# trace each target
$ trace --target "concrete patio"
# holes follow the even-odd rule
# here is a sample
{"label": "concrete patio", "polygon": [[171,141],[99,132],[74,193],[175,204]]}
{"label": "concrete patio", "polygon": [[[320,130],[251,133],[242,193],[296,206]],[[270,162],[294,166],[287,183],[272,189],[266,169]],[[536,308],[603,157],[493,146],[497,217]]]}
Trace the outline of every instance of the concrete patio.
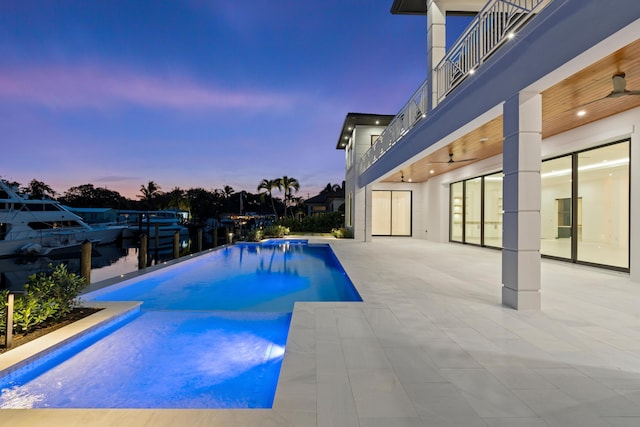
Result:
{"label": "concrete patio", "polygon": [[232,426],[355,426],[366,427],[399,426],[582,426],[640,426],[640,284],[631,282],[626,274],[544,260],[542,264],[542,312],[515,311],[501,306],[501,252],[455,244],[441,244],[411,239],[377,239],[370,243],[330,239],[311,239],[315,242],[330,243],[364,300],[360,303],[298,303],[295,309],[273,410],[71,410],[49,409],[0,411],[0,426]]}

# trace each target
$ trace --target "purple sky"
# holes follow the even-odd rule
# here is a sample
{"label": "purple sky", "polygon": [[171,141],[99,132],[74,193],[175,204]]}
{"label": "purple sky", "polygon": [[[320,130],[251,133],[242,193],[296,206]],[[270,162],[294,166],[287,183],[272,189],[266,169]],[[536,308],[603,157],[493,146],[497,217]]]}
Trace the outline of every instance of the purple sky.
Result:
{"label": "purple sky", "polygon": [[26,185],[32,179],[43,181],[61,193],[73,186],[91,183],[134,198],[142,185],[153,179],[163,189],[202,187],[211,190],[226,185],[253,192],[262,178],[295,177],[301,182],[300,196],[314,195],[328,183],[340,183],[344,178],[344,152],[334,149],[345,115],[349,112],[395,114],[425,79],[425,17],[390,15],[391,0],[255,0],[239,1],[195,0],[173,1],[107,0],[85,1],[5,0],[0,3],[0,129],[1,140],[0,177]]}

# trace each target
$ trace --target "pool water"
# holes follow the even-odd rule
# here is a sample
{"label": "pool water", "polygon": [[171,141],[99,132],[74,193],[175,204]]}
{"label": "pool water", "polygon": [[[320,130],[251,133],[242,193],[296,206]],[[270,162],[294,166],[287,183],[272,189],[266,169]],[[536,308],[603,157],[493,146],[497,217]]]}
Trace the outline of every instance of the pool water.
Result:
{"label": "pool water", "polygon": [[144,301],[143,309],[154,310],[219,310],[292,312],[295,301],[359,301],[360,298],[328,245],[293,244],[272,244],[243,244],[235,245],[147,275],[141,280],[132,279],[119,285],[89,294],[86,298],[98,301]]}
{"label": "pool water", "polygon": [[86,345],[81,344],[61,361],[57,358],[44,362],[41,368],[20,370],[0,380],[0,408],[268,408],[272,405],[295,301],[357,301],[361,300],[328,245],[288,244],[243,244],[219,250],[87,295],[85,299],[108,301],[143,300],[141,311],[115,330],[105,329],[96,336],[85,338]]}

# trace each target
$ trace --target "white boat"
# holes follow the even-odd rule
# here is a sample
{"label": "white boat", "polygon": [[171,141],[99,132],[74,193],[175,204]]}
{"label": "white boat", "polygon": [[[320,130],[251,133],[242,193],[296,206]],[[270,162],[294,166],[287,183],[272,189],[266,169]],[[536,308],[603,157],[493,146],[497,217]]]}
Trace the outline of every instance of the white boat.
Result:
{"label": "white boat", "polygon": [[0,180],[0,257],[23,254],[34,255],[45,255],[57,252],[68,251],[80,245],[87,240],[97,244],[106,244],[114,242],[123,232],[123,226],[100,225],[92,226],[85,223],[82,218],[64,208],[59,202],[50,199],[36,200],[18,192],[17,188],[11,187],[5,180]]}
{"label": "white boat", "polygon": [[176,232],[180,233],[181,238],[188,237],[189,229],[182,224],[183,219],[178,211],[169,210],[151,211],[136,211],[131,210],[127,211],[120,211],[119,219],[128,224],[123,236],[126,238],[132,238],[137,237],[141,234],[147,235],[150,239],[155,238],[157,232],[159,238],[173,238]]}

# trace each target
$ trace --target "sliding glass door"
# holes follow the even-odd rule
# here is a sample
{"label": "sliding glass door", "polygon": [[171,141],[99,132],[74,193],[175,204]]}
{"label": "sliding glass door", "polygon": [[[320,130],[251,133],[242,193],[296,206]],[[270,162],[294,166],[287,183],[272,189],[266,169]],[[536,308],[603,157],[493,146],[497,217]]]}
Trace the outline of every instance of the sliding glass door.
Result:
{"label": "sliding glass door", "polygon": [[541,187],[542,191],[541,198],[541,254],[554,257],[570,259],[572,250],[572,156],[570,155],[542,162],[541,167]]}
{"label": "sliding glass door", "polygon": [[[629,270],[630,142],[626,140],[604,146],[569,154],[542,162],[541,169],[541,230],[540,251],[542,255],[578,263],[595,264],[625,271]],[[498,173],[450,184],[450,241],[497,247],[502,247],[502,173]]]}
{"label": "sliding glass door", "polygon": [[577,236],[577,261],[609,265],[629,269],[629,141],[620,143],[582,152],[577,155],[578,197],[576,238]]}
{"label": "sliding glass door", "polygon": [[374,190],[372,193],[372,235],[379,236],[412,236],[411,224],[412,195],[411,191],[401,190]]}

